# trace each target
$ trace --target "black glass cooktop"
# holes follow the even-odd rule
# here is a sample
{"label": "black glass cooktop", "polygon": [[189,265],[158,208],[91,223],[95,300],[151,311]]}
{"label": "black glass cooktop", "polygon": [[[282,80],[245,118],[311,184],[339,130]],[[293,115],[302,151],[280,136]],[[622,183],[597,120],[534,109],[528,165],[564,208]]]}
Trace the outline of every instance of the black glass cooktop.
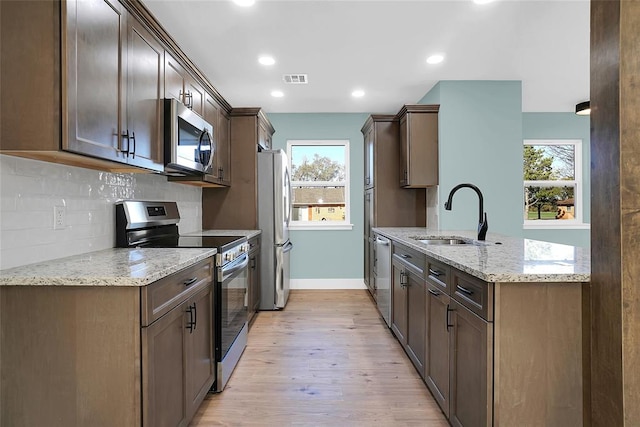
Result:
{"label": "black glass cooktop", "polygon": [[246,241],[246,237],[242,236],[169,236],[158,239],[154,239],[146,242],[143,246],[148,247],[164,247],[187,248],[217,248],[221,251],[226,247],[242,243]]}

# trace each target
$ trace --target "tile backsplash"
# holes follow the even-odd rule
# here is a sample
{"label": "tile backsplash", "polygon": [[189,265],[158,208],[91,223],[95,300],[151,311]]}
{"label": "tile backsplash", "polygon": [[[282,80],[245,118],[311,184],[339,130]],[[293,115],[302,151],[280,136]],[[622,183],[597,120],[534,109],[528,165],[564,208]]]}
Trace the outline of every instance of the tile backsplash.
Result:
{"label": "tile backsplash", "polygon": [[[9,156],[0,154],[0,269],[7,268],[109,248],[115,246],[115,202],[122,199],[155,200],[168,200],[177,201],[181,217],[179,227],[181,234],[200,230],[202,219],[201,197],[202,191],[199,187],[167,182],[167,177],[154,174],[110,173]],[[54,206],[62,206],[65,213],[65,228],[54,229]]]}

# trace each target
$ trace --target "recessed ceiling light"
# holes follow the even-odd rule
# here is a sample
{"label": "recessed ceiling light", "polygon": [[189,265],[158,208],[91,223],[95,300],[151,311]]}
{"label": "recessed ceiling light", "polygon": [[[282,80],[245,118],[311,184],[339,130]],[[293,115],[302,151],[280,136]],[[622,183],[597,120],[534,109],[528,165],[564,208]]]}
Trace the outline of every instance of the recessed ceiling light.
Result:
{"label": "recessed ceiling light", "polygon": [[233,0],[233,2],[237,5],[244,7],[249,7],[254,5],[255,4],[255,0]]}
{"label": "recessed ceiling light", "polygon": [[366,94],[365,93],[363,90],[355,90],[350,94],[354,97],[358,97],[356,98],[362,97]]}
{"label": "recessed ceiling light", "polygon": [[269,66],[275,64],[275,60],[273,57],[264,55],[266,56],[263,56],[259,57],[259,63],[263,65]]}
{"label": "recessed ceiling light", "polygon": [[271,93],[271,96],[274,97],[279,98],[284,96],[284,93],[281,91],[277,90],[273,90]]}
{"label": "recessed ceiling light", "polygon": [[490,3],[494,1],[495,0],[474,0],[472,1],[476,4],[482,5]]}
{"label": "recessed ceiling light", "polygon": [[429,64],[436,64],[440,63],[444,60],[444,56],[441,54],[435,54],[430,56],[429,56],[426,61]]}

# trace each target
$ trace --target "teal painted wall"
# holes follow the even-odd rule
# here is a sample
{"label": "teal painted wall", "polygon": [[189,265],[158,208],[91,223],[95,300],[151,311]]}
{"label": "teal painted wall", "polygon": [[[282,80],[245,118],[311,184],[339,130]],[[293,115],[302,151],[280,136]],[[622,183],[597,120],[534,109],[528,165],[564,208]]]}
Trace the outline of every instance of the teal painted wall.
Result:
{"label": "teal painted wall", "polygon": [[[452,211],[445,211],[443,205],[451,188],[459,183],[468,182],[478,185],[482,190],[489,222],[489,232],[589,247],[589,230],[522,230],[522,140],[538,138],[566,138],[583,140],[583,166],[586,172],[584,194],[589,195],[589,119],[569,113],[521,113],[521,83],[517,81],[440,81],[418,102],[422,104],[439,104],[440,177],[438,214],[441,230],[476,229],[478,217],[478,202],[475,193],[468,189],[461,189],[454,197]],[[363,277],[363,189],[361,185],[363,173],[363,138],[360,130],[369,114],[329,114],[317,113],[297,114],[273,113],[268,116],[276,131],[273,138],[273,147],[286,150],[287,139],[346,139],[350,141],[350,197],[352,230],[321,231],[293,230],[290,235],[295,247],[291,255],[291,278],[296,279],[341,278],[350,279]],[[589,220],[589,205],[585,204],[585,221]]]}
{"label": "teal painted wall", "polygon": [[344,278],[350,279],[363,277],[363,235],[364,231],[363,206],[364,191],[361,184],[364,173],[364,147],[361,129],[369,114],[327,114],[317,113],[296,114],[274,113],[267,115],[275,130],[272,142],[273,148],[280,148],[286,151],[288,140],[329,139],[349,140],[350,193],[350,202],[352,230],[319,231],[311,230],[292,230],[290,236],[295,248],[291,253],[291,279]]}
{"label": "teal painted wall", "polygon": [[[573,113],[523,113],[523,139],[582,139],[582,147],[583,187],[581,193],[584,201],[583,206],[583,222],[590,224],[590,116],[579,116]],[[524,231],[524,237],[540,240],[570,244],[575,246],[590,247],[590,229],[556,230],[535,230],[529,229]]]}
{"label": "teal painted wall", "polygon": [[522,142],[521,81],[441,81],[420,100],[422,104],[439,103],[439,162],[440,168],[438,213],[440,228],[444,230],[476,230],[478,222],[478,196],[470,189],[461,189],[454,195],[452,211],[446,211],[443,206],[451,189],[459,183],[472,183],[480,188],[484,197],[484,208],[488,216],[489,231],[514,236],[522,236]]}

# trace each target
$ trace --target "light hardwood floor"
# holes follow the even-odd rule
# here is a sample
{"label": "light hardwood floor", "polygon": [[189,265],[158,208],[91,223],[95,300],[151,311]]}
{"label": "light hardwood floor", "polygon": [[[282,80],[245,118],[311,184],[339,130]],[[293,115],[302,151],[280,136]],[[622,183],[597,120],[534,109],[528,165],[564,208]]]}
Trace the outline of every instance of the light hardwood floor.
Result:
{"label": "light hardwood floor", "polygon": [[245,425],[276,426],[430,426],[437,427],[449,425],[421,379],[378,313],[366,290],[298,291],[291,292],[286,310],[274,312],[260,312],[249,334],[248,345],[224,392],[207,396],[190,426],[241,426]]}

